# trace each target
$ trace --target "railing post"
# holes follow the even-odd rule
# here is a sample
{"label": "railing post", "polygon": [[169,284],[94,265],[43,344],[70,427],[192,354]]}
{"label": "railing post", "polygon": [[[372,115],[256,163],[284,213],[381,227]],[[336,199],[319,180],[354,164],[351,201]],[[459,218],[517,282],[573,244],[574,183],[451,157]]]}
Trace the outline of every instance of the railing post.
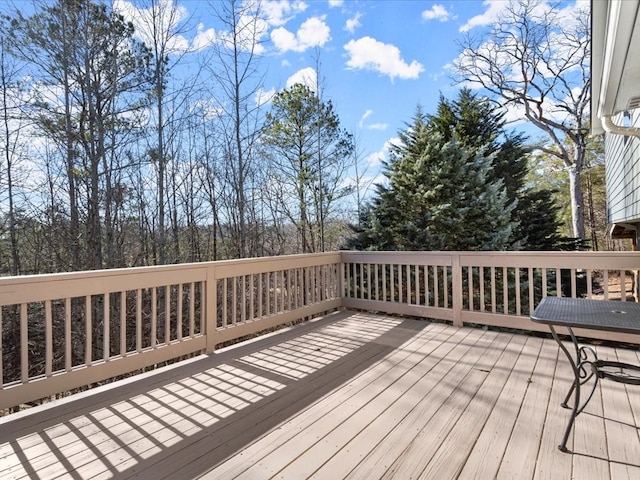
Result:
{"label": "railing post", "polygon": [[463,292],[462,271],[460,255],[459,253],[452,255],[452,295],[453,325],[457,327],[462,327],[463,323],[461,319],[461,315],[463,302]]}
{"label": "railing post", "polygon": [[206,353],[209,354],[214,352],[216,343],[217,311],[218,311],[217,302],[217,285],[214,262],[210,262],[207,269],[206,282],[206,298],[205,302],[206,306],[206,323],[205,327],[206,341]]}
{"label": "railing post", "polygon": [[343,254],[344,253],[340,252],[339,276],[338,283],[338,289],[339,295],[341,299],[341,308],[344,309],[345,299],[345,289],[344,285],[345,273],[345,263],[343,258]]}

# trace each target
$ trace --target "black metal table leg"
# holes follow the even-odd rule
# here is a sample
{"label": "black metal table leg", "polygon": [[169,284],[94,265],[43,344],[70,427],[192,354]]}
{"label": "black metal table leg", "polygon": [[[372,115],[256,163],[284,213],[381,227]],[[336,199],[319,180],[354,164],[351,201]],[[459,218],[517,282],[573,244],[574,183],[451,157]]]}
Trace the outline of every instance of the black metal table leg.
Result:
{"label": "black metal table leg", "polygon": [[[561,443],[558,447],[562,452],[567,452],[566,444],[578,412],[580,399],[580,376],[578,368],[578,365],[569,351],[559,338],[553,326],[554,325],[549,325],[552,335],[568,359],[574,374],[574,380],[568,394],[563,402],[563,406],[567,407],[567,402],[572,393],[574,394],[574,403],[571,416]],[[576,355],[579,356],[579,349],[576,350]]]}
{"label": "black metal table leg", "polygon": [[[560,405],[564,408],[572,408],[571,416],[561,443],[558,448],[563,452],[567,452],[566,444],[568,440],[571,430],[575,422],[575,418],[581,413],[590,401],[594,394],[598,384],[599,377],[597,365],[598,361],[597,355],[594,349],[589,346],[580,346],[571,328],[567,326],[575,351],[575,356],[570,353],[558,336],[552,324],[549,327],[553,337],[565,354],[572,368],[574,375],[574,380],[564,400]],[[593,378],[594,378],[593,386],[586,399],[581,403],[581,386]],[[574,396],[573,407],[569,407],[568,402],[572,395]],[[593,356],[593,360],[589,358],[589,352]]]}

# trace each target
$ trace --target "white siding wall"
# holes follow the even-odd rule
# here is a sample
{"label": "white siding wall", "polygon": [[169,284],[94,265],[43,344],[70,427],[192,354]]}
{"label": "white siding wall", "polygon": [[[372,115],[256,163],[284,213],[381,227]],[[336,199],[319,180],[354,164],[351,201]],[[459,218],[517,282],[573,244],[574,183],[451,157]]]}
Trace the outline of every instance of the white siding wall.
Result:
{"label": "white siding wall", "polygon": [[[630,222],[640,222],[640,138],[607,134],[605,138],[606,158],[606,182],[608,206],[608,223]],[[625,117],[621,114],[614,119],[616,123],[622,125],[632,125],[640,127],[640,109],[636,109],[632,113],[631,119]]]}

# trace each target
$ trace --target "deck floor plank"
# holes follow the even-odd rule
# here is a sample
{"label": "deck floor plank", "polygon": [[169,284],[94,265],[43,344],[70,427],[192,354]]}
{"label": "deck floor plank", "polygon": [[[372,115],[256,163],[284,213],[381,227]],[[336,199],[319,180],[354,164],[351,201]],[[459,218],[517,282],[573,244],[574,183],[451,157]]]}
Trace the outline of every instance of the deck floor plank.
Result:
{"label": "deck floor plank", "polygon": [[[573,375],[570,365],[563,352],[558,349],[558,361],[553,372],[553,383],[549,402],[546,409],[546,416],[540,446],[537,457],[534,480],[556,480],[560,478],[572,478],[572,456],[562,452],[558,448],[570,417],[570,410],[560,407],[573,380]],[[571,434],[568,446],[571,450],[573,443],[573,434]]]}
{"label": "deck floor plank", "polygon": [[[419,393],[420,397],[411,411],[396,424],[392,425],[393,429],[376,445],[368,451],[358,464],[346,477],[350,479],[367,479],[374,478],[382,472],[386,471],[390,466],[403,452],[408,442],[413,442],[416,436],[422,431],[423,425],[439,412],[444,400],[448,398],[468,374],[468,367],[460,364],[462,359],[468,363],[477,361],[482,351],[477,348],[477,342],[464,348],[454,350],[439,362],[423,385],[424,393]],[[355,449],[356,455],[361,450],[365,450],[360,444],[361,435],[353,440],[350,449]],[[376,422],[388,423],[388,419],[376,419]],[[342,456],[337,456],[331,461],[336,462],[342,459]],[[435,387],[431,382],[438,382]],[[375,423],[371,425],[375,428]],[[366,442],[366,437],[362,440]]]}
{"label": "deck floor plank", "polygon": [[[571,382],[568,363],[551,338],[475,329],[381,315],[344,311],[227,349],[95,389],[0,419],[0,479],[160,479],[293,478],[342,479],[421,478],[453,479],[516,478],[541,480],[563,478],[591,480],[640,478],[640,388],[603,381],[585,412],[579,416],[569,446],[573,453],[561,453],[557,449],[570,412],[558,406]],[[638,350],[598,345],[599,356],[638,364]]]}
{"label": "deck floor plank", "polygon": [[444,480],[458,478],[485,425],[495,406],[498,396],[491,393],[503,391],[512,370],[512,366],[516,364],[522,347],[520,341],[525,339],[518,339],[506,346],[520,346],[520,349],[505,348],[494,365],[484,365],[479,368],[487,373],[485,381],[459,419],[454,428],[447,436],[427,465],[419,478],[428,479],[436,478]]}
{"label": "deck floor plank", "polygon": [[[633,427],[635,419],[631,405],[634,397],[629,397],[625,385],[615,382],[608,382],[603,388],[609,389],[603,395],[603,403],[604,411],[607,412],[605,419],[605,425],[607,437],[608,455],[610,462],[611,479],[630,480],[640,478],[640,442],[629,441],[628,436],[635,431],[637,436],[638,429]],[[627,362],[631,359],[623,349],[618,349],[615,360],[623,362]],[[634,393],[640,397],[640,389]]]}
{"label": "deck floor plank", "polygon": [[[325,397],[321,401],[279,427],[273,432],[253,444],[218,468],[210,472],[207,478],[238,478],[248,470],[259,470],[265,475],[265,469],[274,470],[276,458],[289,458],[297,451],[301,454],[323,436],[347,420],[369,401],[379,395],[399,378],[407,372],[409,357],[433,358],[431,354],[446,356],[453,347],[452,342],[469,335],[470,331],[441,331],[441,325],[433,329],[426,329],[423,335],[407,345],[408,351],[399,351],[372,366],[364,374],[350,382],[349,386]],[[279,456],[278,449],[285,450],[287,454]]]}
{"label": "deck floor plank", "polygon": [[[576,417],[574,429],[573,458],[573,470],[575,478],[586,478],[589,474],[603,480],[611,480],[609,462],[604,462],[600,460],[607,457],[607,442],[604,418],[602,396],[602,381],[597,387],[591,400],[584,411]],[[605,386],[607,396],[611,394],[608,382]],[[588,388],[583,388],[583,392],[588,393]],[[598,349],[602,355],[604,349]]]}
{"label": "deck floor plank", "polygon": [[[460,478],[482,480],[496,477],[511,435],[498,435],[502,432],[511,432],[517,419],[529,380],[536,364],[540,349],[539,339],[531,337],[519,339],[524,345],[519,354],[517,361],[513,362],[509,378],[501,392],[488,420],[485,425],[460,473]],[[511,368],[505,365],[501,368]]]}
{"label": "deck floor plank", "polygon": [[387,479],[400,478],[418,478],[422,473],[433,456],[455,426],[478,392],[482,387],[487,377],[487,370],[492,368],[506,346],[505,341],[509,336],[500,336],[496,338],[494,336],[490,345],[483,346],[479,362],[480,368],[474,368],[476,364],[466,365],[466,377],[458,384],[450,395],[442,400],[441,405],[446,407],[439,410],[436,415],[432,416],[426,424],[421,425],[421,430],[381,478]]}
{"label": "deck floor plank", "polygon": [[[440,360],[436,365],[432,360],[424,359],[416,370],[411,372],[413,378],[408,379],[411,384],[410,388],[397,395],[389,395],[387,399],[379,398],[384,402],[380,411],[380,405],[368,404],[355,415],[336,429],[306,452],[302,460],[281,473],[284,478],[301,478],[315,476],[321,478],[345,478],[375,446],[415,407],[426,394],[439,386],[442,378],[441,371],[448,368]],[[434,358],[438,359],[458,356],[471,363],[475,357],[468,344],[474,336],[469,335],[457,346],[458,355],[453,350],[443,356],[434,351]]]}
{"label": "deck floor plank", "polygon": [[527,387],[520,411],[497,476],[497,480],[507,480],[515,478],[532,479],[534,475],[537,456],[540,444],[547,409],[540,407],[548,405],[552,387],[553,373],[557,362],[558,352],[557,344],[552,340],[546,339],[543,344],[532,375],[527,381]]}

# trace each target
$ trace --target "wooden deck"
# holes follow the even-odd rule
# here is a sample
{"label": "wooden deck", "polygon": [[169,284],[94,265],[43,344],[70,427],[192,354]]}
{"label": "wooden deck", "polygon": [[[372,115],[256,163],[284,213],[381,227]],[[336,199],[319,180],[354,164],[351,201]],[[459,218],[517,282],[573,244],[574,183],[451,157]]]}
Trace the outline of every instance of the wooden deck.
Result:
{"label": "wooden deck", "polygon": [[[606,382],[578,421],[569,446],[574,454],[562,454],[557,448],[569,413],[558,406],[569,385],[569,367],[552,338],[542,338],[362,313],[340,312],[325,318],[190,361],[0,419],[0,479],[25,478],[266,479],[270,478],[369,479],[387,478],[400,479],[640,479],[640,388]],[[639,362],[638,351],[598,346],[600,357]]]}

